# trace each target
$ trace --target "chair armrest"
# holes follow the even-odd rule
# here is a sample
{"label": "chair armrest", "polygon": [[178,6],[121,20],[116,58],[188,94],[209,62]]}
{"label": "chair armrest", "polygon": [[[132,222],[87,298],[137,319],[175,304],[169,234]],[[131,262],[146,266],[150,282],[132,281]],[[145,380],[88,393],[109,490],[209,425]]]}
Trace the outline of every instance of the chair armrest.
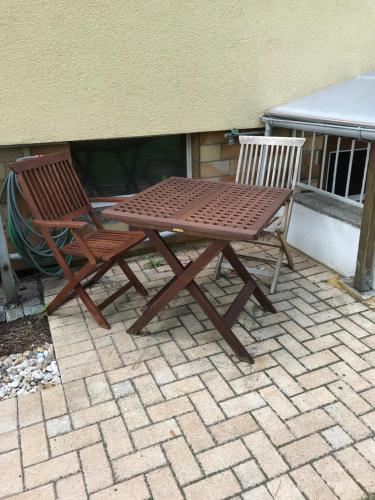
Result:
{"label": "chair armrest", "polygon": [[77,230],[82,229],[88,226],[88,222],[83,221],[61,220],[42,220],[36,219],[32,222],[38,227],[46,229],[52,229],[57,228],[66,229],[70,229],[74,239],[75,239],[90,263],[90,264],[95,265],[96,263],[96,259],[92,252],[89,248],[86,243]]}
{"label": "chair armrest", "polygon": [[130,197],[95,197],[93,198],[89,198],[89,201],[92,203],[119,203],[127,200]]}
{"label": "chair armrest", "polygon": [[88,223],[84,221],[78,221],[66,220],[68,221],[60,220],[44,220],[34,219],[33,222],[37,227],[46,228],[57,228],[78,229],[82,229],[88,226]]}

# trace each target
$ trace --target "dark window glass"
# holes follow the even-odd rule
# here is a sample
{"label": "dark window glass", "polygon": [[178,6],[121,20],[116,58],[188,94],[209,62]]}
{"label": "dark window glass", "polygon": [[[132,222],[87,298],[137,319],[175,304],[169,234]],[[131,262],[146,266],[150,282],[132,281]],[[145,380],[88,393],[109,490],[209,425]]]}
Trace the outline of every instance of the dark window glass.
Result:
{"label": "dark window glass", "polygon": [[[353,155],[351,175],[350,177],[348,194],[352,196],[355,195],[359,196],[361,192],[363,178],[367,154],[367,149],[355,149]],[[347,178],[349,170],[349,166],[351,153],[350,151],[340,151],[338,157],[334,193],[338,195],[345,196]],[[336,160],[336,152],[329,152],[328,172],[327,191],[332,192],[332,188],[334,175],[334,168]]]}
{"label": "dark window glass", "polygon": [[89,196],[112,196],[136,193],[170,176],[186,176],[186,135],[172,135],[168,136],[148,137],[116,140],[82,141],[70,143],[72,158],[78,174]]}

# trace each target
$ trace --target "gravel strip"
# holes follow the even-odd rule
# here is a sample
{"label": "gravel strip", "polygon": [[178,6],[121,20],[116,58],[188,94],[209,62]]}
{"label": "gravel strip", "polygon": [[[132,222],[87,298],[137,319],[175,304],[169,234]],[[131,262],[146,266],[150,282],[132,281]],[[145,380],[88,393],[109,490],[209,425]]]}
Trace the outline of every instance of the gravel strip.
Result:
{"label": "gravel strip", "polygon": [[52,386],[56,385],[61,383],[60,375],[57,363],[55,359],[53,345],[49,343],[45,343],[33,350],[28,350],[22,353],[11,354],[0,358],[0,400],[29,393]]}

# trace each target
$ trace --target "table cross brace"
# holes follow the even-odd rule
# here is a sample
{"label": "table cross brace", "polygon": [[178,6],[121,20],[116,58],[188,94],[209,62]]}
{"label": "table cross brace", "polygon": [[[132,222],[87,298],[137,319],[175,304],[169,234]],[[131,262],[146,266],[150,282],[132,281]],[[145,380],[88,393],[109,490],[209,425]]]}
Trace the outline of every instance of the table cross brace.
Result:
{"label": "table cross brace", "polygon": [[[231,328],[249,298],[253,294],[263,308],[268,311],[275,312],[275,308],[262,291],[236,255],[228,241],[213,240],[194,262],[189,262],[185,267],[174,254],[165,241],[157,231],[148,229],[144,231],[155,247],[168,263],[175,275],[148,303],[142,315],[127,331],[131,334],[137,334],[174,298],[183,288],[187,288],[192,296],[197,302],[219,332],[236,354],[240,360],[254,364],[254,360],[232,331]],[[200,271],[208,265],[221,251],[245,284],[223,317],[217,312],[194,279]]]}

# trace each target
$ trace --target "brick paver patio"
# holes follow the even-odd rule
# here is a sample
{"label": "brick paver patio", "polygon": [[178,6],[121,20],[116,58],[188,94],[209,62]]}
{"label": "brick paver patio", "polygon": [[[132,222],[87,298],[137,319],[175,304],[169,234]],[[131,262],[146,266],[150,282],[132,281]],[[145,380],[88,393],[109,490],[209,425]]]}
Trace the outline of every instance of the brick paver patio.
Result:
{"label": "brick paver patio", "polygon": [[[359,500],[375,490],[375,311],[329,283],[333,273],[296,252],[297,272],[283,270],[278,291],[272,298],[279,313],[264,313],[252,302],[248,303],[235,328],[236,333],[257,359],[254,367],[237,360],[187,292],[182,294],[148,327],[151,334],[134,337],[127,335],[126,329],[140,313],[144,300],[131,292],[105,311],[113,329],[109,331],[98,328],[75,299],[49,318],[63,386],[0,403],[0,498],[35,499],[82,499],[88,496],[94,500],[129,499],[204,499],[239,498],[255,500],[280,499],[336,499]],[[228,306],[241,285],[229,272],[216,283],[212,281],[212,268],[200,274],[200,280],[213,303],[224,309]],[[133,261],[132,267],[151,292],[157,290],[171,275],[167,267],[146,270],[147,257]],[[103,298],[123,277],[115,271],[95,288],[96,299]],[[50,297],[62,284],[50,280],[47,293]],[[193,259],[197,250],[192,248],[180,252]]]}

